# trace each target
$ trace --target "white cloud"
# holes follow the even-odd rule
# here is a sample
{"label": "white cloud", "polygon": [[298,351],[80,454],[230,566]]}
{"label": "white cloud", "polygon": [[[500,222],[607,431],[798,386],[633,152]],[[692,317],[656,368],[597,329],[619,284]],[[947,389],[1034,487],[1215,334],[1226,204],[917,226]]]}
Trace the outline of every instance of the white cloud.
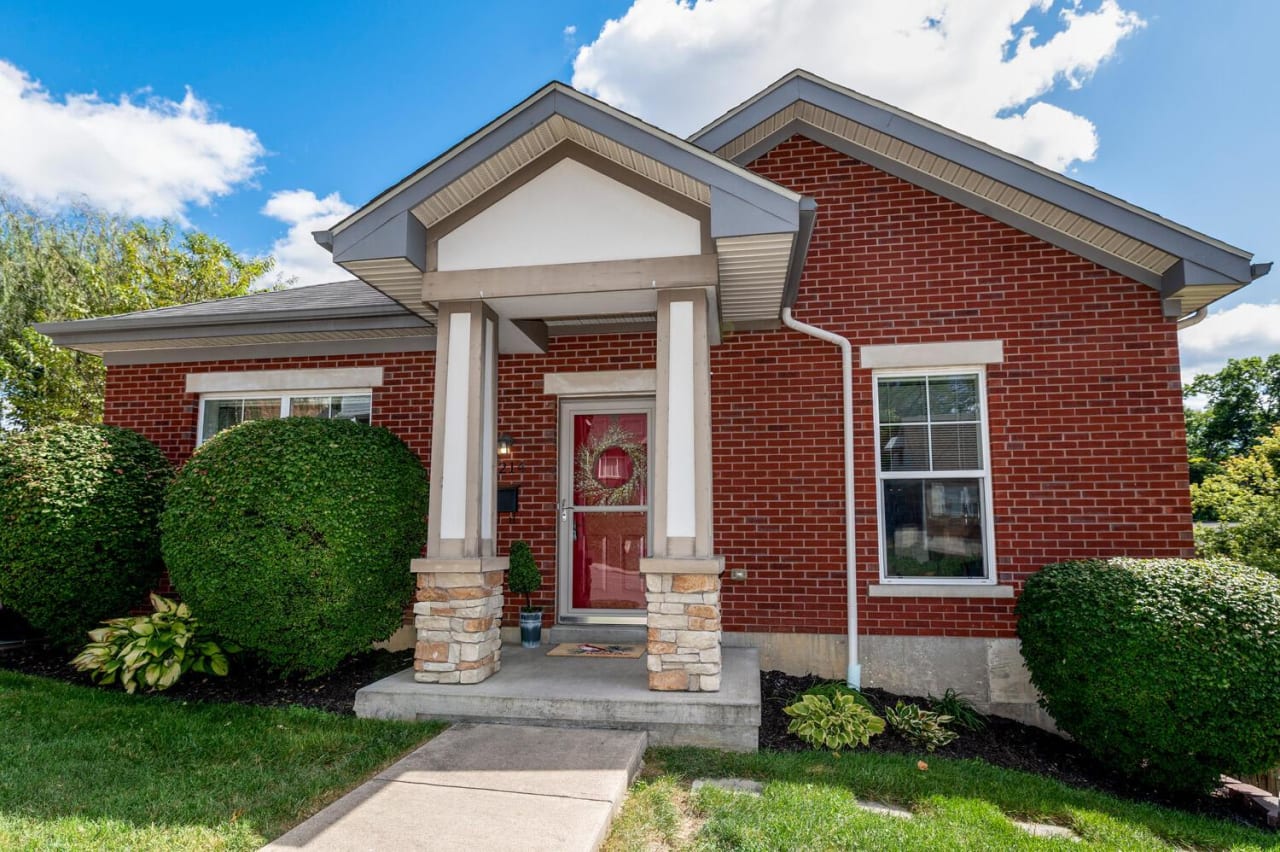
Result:
{"label": "white cloud", "polygon": [[293,279],[292,284],[303,285],[351,279],[350,274],[332,262],[330,253],[312,240],[312,231],[326,229],[353,211],[355,207],[342,200],[337,192],[321,198],[309,190],[298,189],[274,192],[261,212],[265,215],[288,224],[289,228],[285,236],[275,241],[270,251],[277,261],[277,272],[282,280]]}
{"label": "white cloud", "polygon": [[334,263],[327,248],[319,246],[311,236],[312,230],[325,230],[355,209],[334,192],[320,199],[309,189],[285,189],[272,194],[262,209],[262,214],[281,221],[289,226],[288,233],[271,244],[271,253],[275,258],[275,270],[280,279],[295,285],[308,284],[323,284],[327,281],[343,281],[351,278],[351,273]]}
{"label": "white cloud", "polygon": [[1183,383],[1188,382],[1198,374],[1215,372],[1225,366],[1228,359],[1255,356],[1266,356],[1280,351],[1280,303],[1261,304],[1241,303],[1229,309],[1211,314],[1200,323],[1180,332],[1179,337]]}
{"label": "white cloud", "polygon": [[1057,170],[1093,158],[1098,143],[1090,120],[1041,100],[1060,86],[1079,87],[1115,52],[1120,41],[1144,25],[1142,19],[1110,0],[1091,3],[1063,0],[1052,33],[1045,35],[1022,23],[1029,12],[1053,13],[1055,0],[898,0],[700,0],[636,0],[620,19],[607,21],[594,41],[580,49],[574,63],[573,86],[675,132],[687,135],[797,66]]}
{"label": "white cloud", "polygon": [[188,89],[181,102],[150,96],[135,100],[125,95],[115,102],[104,101],[95,94],[69,94],[59,101],[27,73],[8,62],[0,62],[0,189],[38,207],[56,208],[82,202],[122,215],[150,218],[169,217],[182,221],[189,205],[206,205],[253,178],[264,150],[254,131],[216,120],[209,105]]}
{"label": "white cloud", "polygon": [[577,28],[576,25],[568,25],[563,28],[563,35],[567,38],[571,38],[575,36],[577,32]]}

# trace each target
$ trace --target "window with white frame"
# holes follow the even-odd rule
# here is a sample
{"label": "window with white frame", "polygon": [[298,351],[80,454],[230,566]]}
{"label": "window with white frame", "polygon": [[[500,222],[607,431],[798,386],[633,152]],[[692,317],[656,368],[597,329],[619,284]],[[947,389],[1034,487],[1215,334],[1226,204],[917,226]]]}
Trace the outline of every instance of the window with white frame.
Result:
{"label": "window with white frame", "polygon": [[934,581],[993,581],[990,483],[985,398],[985,377],[981,369],[949,369],[875,374],[875,404],[878,441],[877,463],[882,575],[885,581],[929,582]]}
{"label": "window with white frame", "polygon": [[220,431],[243,422],[292,416],[318,417],[328,419],[347,419],[366,424],[371,422],[371,391],[357,390],[281,392],[223,393],[202,395],[200,405],[199,442],[203,443]]}

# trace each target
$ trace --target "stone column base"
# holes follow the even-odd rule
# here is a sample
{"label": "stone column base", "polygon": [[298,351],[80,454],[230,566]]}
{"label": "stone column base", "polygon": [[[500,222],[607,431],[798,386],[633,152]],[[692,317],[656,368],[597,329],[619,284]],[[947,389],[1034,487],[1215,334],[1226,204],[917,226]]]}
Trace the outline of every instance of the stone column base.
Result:
{"label": "stone column base", "polygon": [[715,692],[720,690],[722,657],[720,587],[724,561],[719,558],[650,558],[641,560],[640,571],[645,575],[647,603],[649,689],[657,691]]}
{"label": "stone column base", "polygon": [[417,682],[471,684],[485,680],[500,669],[501,651],[500,624],[503,602],[503,580],[507,565],[506,557],[479,558],[429,558],[412,560],[411,569],[417,576],[417,601],[414,606],[417,640],[415,649],[414,676]]}

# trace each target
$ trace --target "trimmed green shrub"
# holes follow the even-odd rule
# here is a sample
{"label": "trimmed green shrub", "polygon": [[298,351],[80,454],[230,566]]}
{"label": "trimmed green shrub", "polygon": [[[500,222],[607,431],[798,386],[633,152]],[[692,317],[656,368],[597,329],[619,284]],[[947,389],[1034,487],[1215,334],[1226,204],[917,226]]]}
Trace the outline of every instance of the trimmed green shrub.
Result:
{"label": "trimmed green shrub", "polygon": [[0,599],[57,645],[70,647],[82,645],[86,632],[107,617],[123,613],[141,601],[162,572],[157,524],[165,487],[173,473],[168,461],[153,444],[135,432],[112,426],[63,424],[7,435],[0,442]]}
{"label": "trimmed green shrub", "polygon": [[332,670],[344,659],[397,630],[414,585],[408,562],[420,553],[426,537],[427,479],[421,463],[401,440],[388,431],[348,421],[298,417],[250,422],[224,431],[200,447],[176,477],[169,490],[161,524],[163,554],[175,587],[214,633],[241,646],[280,674],[314,677]]}
{"label": "trimmed green shrub", "polygon": [[541,587],[541,575],[528,542],[518,539],[510,546],[507,581],[510,591],[514,594],[524,594],[527,603],[521,609],[525,612],[536,612],[540,609],[532,604],[532,593]]}
{"label": "trimmed green shrub", "polygon": [[889,727],[913,745],[931,752],[954,741],[959,735],[946,727],[953,720],[951,716],[923,709],[916,704],[903,702],[899,700],[894,707],[886,707],[884,717]]}
{"label": "trimmed green shrub", "polygon": [[130,695],[143,683],[149,691],[162,691],[174,685],[188,671],[223,676],[229,672],[228,654],[240,650],[234,644],[214,641],[193,617],[189,605],[175,602],[152,593],[150,597],[154,611],[150,615],[132,616],[108,620],[105,626],[89,631],[91,641],[71,663],[78,670],[88,672],[94,681],[103,685],[119,682]]}
{"label": "trimmed green shrub", "polygon": [[1280,729],[1274,717],[1280,702],[1280,580],[1262,571],[1226,561],[1113,559],[1052,564],[1028,579],[1017,607],[1023,656],[1046,709],[1061,728],[1106,764],[1147,784],[1172,789],[1204,790],[1213,786],[1221,772],[1234,775],[1264,770],[1280,763]]}
{"label": "trimmed green shrub", "polygon": [[792,718],[787,731],[793,733],[812,747],[828,749],[838,755],[842,749],[868,745],[870,738],[883,732],[886,723],[852,694],[843,693],[830,696],[813,694],[805,694],[791,704],[783,708],[783,712]]}

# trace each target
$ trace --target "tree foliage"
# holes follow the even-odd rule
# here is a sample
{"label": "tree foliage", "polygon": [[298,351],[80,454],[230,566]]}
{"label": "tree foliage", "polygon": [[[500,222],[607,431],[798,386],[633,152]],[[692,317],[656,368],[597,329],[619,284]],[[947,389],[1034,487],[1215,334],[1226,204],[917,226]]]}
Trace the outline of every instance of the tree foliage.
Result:
{"label": "tree foliage", "polygon": [[1229,360],[1226,367],[1216,373],[1198,376],[1184,388],[1184,399],[1200,398],[1206,402],[1202,410],[1186,408],[1188,447],[1194,470],[1198,463],[1204,475],[1212,474],[1212,463],[1220,463],[1230,457],[1245,452],[1260,438],[1269,434],[1280,422],[1280,353],[1265,358],[1256,356]]}
{"label": "tree foliage", "polygon": [[100,359],[54,346],[50,340],[30,329],[31,323],[89,318],[246,294],[273,266],[271,258],[244,258],[215,237],[195,231],[179,231],[173,223],[147,224],[83,208],[52,217],[0,197],[0,423],[25,429],[58,422],[92,423],[101,420],[104,372]]}
{"label": "tree foliage", "polygon": [[1224,556],[1280,574],[1280,426],[1258,441],[1246,453],[1229,458],[1200,483],[1192,485],[1192,505],[1195,518],[1213,525],[1197,527],[1197,544],[1202,554]]}

